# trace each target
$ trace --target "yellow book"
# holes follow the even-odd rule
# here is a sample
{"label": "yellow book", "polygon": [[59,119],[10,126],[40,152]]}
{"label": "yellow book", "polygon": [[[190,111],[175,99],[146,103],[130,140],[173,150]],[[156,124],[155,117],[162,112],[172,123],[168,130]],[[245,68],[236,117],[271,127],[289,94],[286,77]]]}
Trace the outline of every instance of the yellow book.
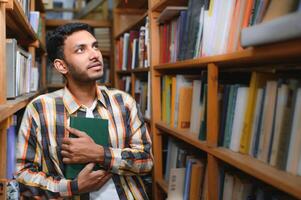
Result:
{"label": "yellow book", "polygon": [[175,117],[175,107],[176,91],[176,76],[172,76],[172,80],[171,93],[171,113],[170,126],[173,127],[174,127]]}
{"label": "yellow book", "polygon": [[178,124],[178,128],[189,128],[190,126],[191,107],[192,103],[192,87],[183,87],[181,89],[180,87],[179,98]]}
{"label": "yellow book", "polygon": [[163,122],[166,122],[167,117],[166,116],[166,82],[167,76],[163,76],[162,79],[162,92],[161,96],[162,94],[161,105],[161,116],[162,114],[161,118]]}
{"label": "yellow book", "polygon": [[255,106],[256,102],[256,97],[258,89],[264,87],[267,80],[275,79],[273,74],[265,73],[253,72],[251,78],[249,90],[248,95],[248,99],[247,106],[244,119],[243,126],[240,143],[240,150],[238,150],[242,153],[248,153],[249,151],[252,125],[253,123]]}

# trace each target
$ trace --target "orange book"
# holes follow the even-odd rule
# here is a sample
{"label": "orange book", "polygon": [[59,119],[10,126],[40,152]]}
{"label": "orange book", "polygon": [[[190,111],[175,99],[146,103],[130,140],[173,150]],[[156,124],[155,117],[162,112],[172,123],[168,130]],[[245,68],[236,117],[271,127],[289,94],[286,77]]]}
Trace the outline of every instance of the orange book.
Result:
{"label": "orange book", "polygon": [[189,196],[189,200],[198,200],[201,198],[202,190],[202,185],[205,174],[205,165],[200,160],[196,160],[196,163],[192,164],[191,174],[190,187]]}
{"label": "orange book", "polygon": [[178,120],[178,128],[189,128],[190,126],[191,107],[192,103],[192,87],[181,87],[179,93],[179,101]]}
{"label": "orange book", "polygon": [[[243,21],[242,28],[244,28],[248,27],[252,11],[253,5],[254,0],[247,0],[247,2],[245,10],[244,17]],[[238,44],[239,50],[242,50],[240,39],[239,37],[239,46]]]}
{"label": "orange book", "polygon": [[233,47],[234,43],[235,29],[237,29],[237,26],[239,14],[239,10],[241,2],[241,0],[237,0],[236,3],[235,8],[233,14],[233,16],[230,29],[228,45],[227,52],[232,52]]}

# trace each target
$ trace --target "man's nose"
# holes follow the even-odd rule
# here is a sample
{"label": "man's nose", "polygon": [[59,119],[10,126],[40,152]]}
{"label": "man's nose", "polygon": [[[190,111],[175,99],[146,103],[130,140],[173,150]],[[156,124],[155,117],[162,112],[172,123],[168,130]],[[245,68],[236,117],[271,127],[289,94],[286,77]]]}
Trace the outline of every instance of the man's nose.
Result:
{"label": "man's nose", "polygon": [[92,48],[90,50],[90,60],[97,59],[99,59],[101,55],[100,51],[96,49]]}

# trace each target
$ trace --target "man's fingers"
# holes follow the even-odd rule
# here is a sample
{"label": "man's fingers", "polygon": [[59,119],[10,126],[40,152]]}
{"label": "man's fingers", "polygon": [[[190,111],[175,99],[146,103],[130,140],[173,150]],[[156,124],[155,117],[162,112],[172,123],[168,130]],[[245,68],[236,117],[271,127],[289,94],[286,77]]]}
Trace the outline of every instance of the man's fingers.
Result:
{"label": "man's fingers", "polygon": [[76,129],[70,127],[66,127],[66,128],[69,132],[70,133],[78,137],[85,137],[88,135],[86,133]]}
{"label": "man's fingers", "polygon": [[62,140],[62,144],[67,144],[67,145],[71,143],[71,139],[69,138],[63,138]]}
{"label": "man's fingers", "polygon": [[63,163],[67,164],[71,164],[71,159],[66,157],[63,158]]}
{"label": "man's fingers", "polygon": [[65,151],[69,151],[68,152],[70,151],[70,146],[66,144],[62,144],[61,149]]}
{"label": "man's fingers", "polygon": [[104,176],[107,172],[103,170],[95,170],[97,171],[93,171],[92,170],[91,175],[95,177],[100,177]]}
{"label": "man's fingers", "polygon": [[99,177],[98,180],[99,180],[95,186],[95,189],[98,189],[102,187],[112,176],[112,174],[106,173],[107,174],[102,177]]}
{"label": "man's fingers", "polygon": [[84,167],[85,168],[81,171],[92,172],[93,169],[95,165],[95,163],[89,163]]}
{"label": "man's fingers", "polygon": [[71,158],[71,154],[68,152],[64,150],[63,151],[62,149],[61,154],[64,158]]}

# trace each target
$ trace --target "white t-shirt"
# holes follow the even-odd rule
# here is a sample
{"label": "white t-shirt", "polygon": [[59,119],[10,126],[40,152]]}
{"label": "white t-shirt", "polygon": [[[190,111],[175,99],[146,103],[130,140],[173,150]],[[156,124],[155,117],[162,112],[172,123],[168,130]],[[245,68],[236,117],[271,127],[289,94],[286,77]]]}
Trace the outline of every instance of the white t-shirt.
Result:
{"label": "white t-shirt", "polygon": [[[98,191],[90,192],[90,200],[108,200],[106,199],[115,200],[119,200],[119,197],[114,183],[111,177]],[[94,118],[93,111],[95,108],[97,104],[97,100],[95,100],[90,108],[86,107],[84,108],[86,111],[86,117],[89,118]]]}

